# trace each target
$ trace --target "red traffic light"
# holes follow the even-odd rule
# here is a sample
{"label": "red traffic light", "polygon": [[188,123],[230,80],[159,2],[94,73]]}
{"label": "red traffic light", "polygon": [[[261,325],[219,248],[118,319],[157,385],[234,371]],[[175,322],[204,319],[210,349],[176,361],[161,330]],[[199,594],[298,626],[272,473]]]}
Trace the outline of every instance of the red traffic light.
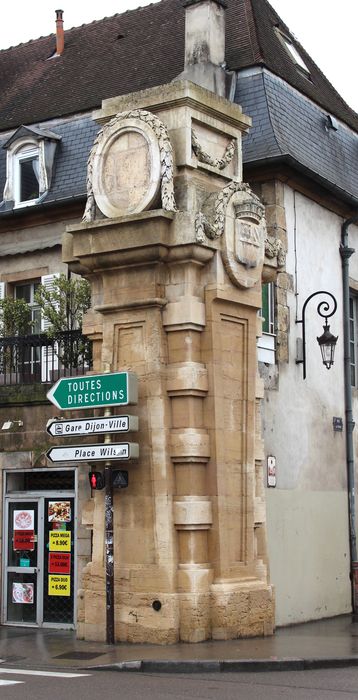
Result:
{"label": "red traffic light", "polygon": [[101,490],[103,489],[105,484],[104,481],[104,475],[100,472],[92,471],[90,472],[89,473],[89,479],[90,485],[92,490]]}

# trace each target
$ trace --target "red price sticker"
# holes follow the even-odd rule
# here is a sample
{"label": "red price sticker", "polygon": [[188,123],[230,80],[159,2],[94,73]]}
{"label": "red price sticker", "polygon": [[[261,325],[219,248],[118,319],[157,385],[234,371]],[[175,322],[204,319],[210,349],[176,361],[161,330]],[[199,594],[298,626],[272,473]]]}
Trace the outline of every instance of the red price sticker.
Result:
{"label": "red price sticker", "polygon": [[26,550],[27,551],[33,551],[35,546],[34,537],[34,530],[14,530],[13,539],[13,549],[16,551]]}
{"label": "red price sticker", "polygon": [[71,554],[63,552],[50,552],[49,555],[48,572],[51,574],[70,574],[71,562]]}

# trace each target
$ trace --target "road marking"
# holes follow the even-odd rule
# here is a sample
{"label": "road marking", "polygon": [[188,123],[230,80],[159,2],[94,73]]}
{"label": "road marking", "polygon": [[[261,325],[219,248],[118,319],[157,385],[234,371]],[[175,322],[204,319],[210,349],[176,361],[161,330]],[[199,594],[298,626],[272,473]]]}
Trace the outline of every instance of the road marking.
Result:
{"label": "road marking", "polygon": [[42,677],[74,678],[88,676],[92,674],[84,673],[78,673],[41,671],[20,669],[4,668],[0,665],[0,675],[4,674],[23,675],[44,676]]}
{"label": "road marking", "polygon": [[15,681],[1,680],[0,678],[0,686],[6,686],[18,684],[22,684],[25,682],[21,681]]}

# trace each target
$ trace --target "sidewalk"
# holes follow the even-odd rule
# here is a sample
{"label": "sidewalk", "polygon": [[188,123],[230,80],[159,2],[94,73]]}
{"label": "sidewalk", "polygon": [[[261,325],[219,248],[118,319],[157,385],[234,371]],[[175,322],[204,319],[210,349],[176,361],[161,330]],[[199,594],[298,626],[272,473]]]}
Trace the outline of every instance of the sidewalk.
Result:
{"label": "sidewalk", "polygon": [[334,618],[278,629],[273,637],[225,641],[209,641],[196,644],[181,643],[169,646],[123,644],[109,645],[102,643],[77,640],[74,632],[62,630],[37,630],[20,627],[0,626],[0,659],[5,666],[57,669],[79,669],[178,673],[182,672],[291,670],[358,665],[358,623],[352,623],[350,615]]}

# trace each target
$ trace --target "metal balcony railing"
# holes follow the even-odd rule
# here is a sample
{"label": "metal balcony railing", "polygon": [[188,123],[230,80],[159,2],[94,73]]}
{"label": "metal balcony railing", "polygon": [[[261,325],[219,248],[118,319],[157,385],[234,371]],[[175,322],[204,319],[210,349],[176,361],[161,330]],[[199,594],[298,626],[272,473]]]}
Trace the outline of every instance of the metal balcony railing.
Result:
{"label": "metal balcony railing", "polygon": [[85,374],[92,367],[92,342],[78,330],[65,332],[53,339],[44,334],[37,334],[19,337],[6,337],[0,338],[0,386],[39,383],[53,383],[61,377]]}

